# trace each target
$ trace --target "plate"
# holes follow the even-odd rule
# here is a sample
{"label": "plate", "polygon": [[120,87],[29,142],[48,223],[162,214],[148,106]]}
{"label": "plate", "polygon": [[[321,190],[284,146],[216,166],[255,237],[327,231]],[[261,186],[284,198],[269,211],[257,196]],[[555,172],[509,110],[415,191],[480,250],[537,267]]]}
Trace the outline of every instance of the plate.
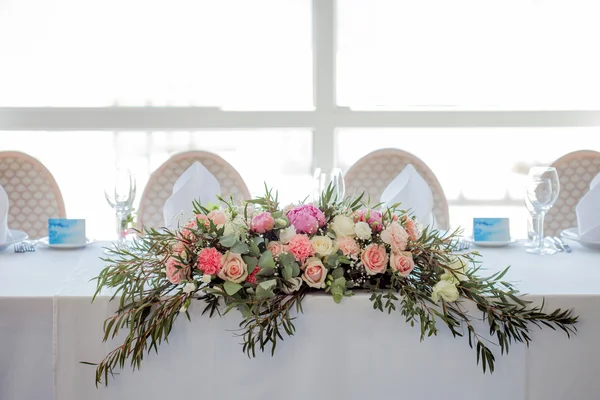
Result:
{"label": "plate", "polygon": [[583,246],[592,249],[600,250],[600,241],[592,241],[579,239],[578,228],[570,228],[563,230],[560,234],[563,238],[577,242]]}
{"label": "plate", "polygon": [[474,245],[480,247],[503,247],[511,245],[519,242],[519,240],[513,238],[512,237],[510,241],[474,241],[472,237],[470,237],[466,240],[468,240]]}
{"label": "plate", "polygon": [[63,249],[73,249],[82,248],[96,241],[97,240],[93,239],[86,238],[86,243],[84,244],[51,244],[49,243],[49,239],[47,236],[39,239],[38,242],[39,243],[52,248]]}
{"label": "plate", "polygon": [[28,235],[23,231],[11,229],[9,229],[9,233],[10,237],[9,237],[7,242],[3,243],[0,243],[0,250],[4,250],[5,249],[9,246],[11,245],[22,241],[28,239]]}

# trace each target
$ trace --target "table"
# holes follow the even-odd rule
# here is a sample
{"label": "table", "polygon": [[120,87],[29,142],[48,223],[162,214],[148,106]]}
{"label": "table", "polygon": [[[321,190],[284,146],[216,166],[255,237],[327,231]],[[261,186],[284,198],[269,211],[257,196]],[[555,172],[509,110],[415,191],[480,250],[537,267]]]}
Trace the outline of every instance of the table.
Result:
{"label": "table", "polygon": [[100,258],[105,243],[96,243],[83,249],[65,251],[39,248],[37,252],[18,254],[6,249],[0,255],[0,399],[112,399],[194,397],[217,399],[283,397],[292,399],[319,398],[369,399],[373,398],[524,399],[597,399],[600,392],[600,347],[597,342],[600,325],[600,254],[574,244],[572,254],[562,253],[544,257],[527,254],[520,245],[497,249],[481,249],[486,273],[493,273],[512,263],[506,279],[516,283],[529,298],[538,301],[544,296],[549,308],[574,308],[580,316],[579,334],[570,340],[561,332],[534,330],[532,347],[514,346],[508,356],[498,356],[495,375],[483,375],[475,362],[475,352],[469,348],[466,339],[453,338],[442,325],[439,336],[420,342],[418,329],[409,327],[400,316],[373,311],[365,293],[346,299],[338,306],[328,296],[310,296],[304,303],[305,314],[298,317],[296,335],[278,346],[275,358],[263,353],[251,361],[245,356],[231,330],[236,328],[239,317],[234,313],[221,319],[200,316],[200,307],[191,307],[192,323],[180,317],[169,340],[159,348],[159,354],[147,355],[140,371],[132,372],[128,366],[106,387],[94,388],[94,367],[83,365],[80,361],[98,361],[120,342],[102,343],[102,322],[116,307],[103,296],[91,305],[95,284],[90,281],[104,265]]}

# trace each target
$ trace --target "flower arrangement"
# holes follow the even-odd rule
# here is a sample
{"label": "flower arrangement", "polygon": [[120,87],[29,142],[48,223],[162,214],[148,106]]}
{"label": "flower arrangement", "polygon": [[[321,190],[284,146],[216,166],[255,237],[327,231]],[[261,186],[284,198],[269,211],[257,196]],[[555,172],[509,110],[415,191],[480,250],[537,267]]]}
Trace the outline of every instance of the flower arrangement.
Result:
{"label": "flower arrangement", "polygon": [[211,317],[237,309],[241,314],[240,335],[243,339],[243,351],[253,358],[257,351],[274,350],[284,335],[294,335],[294,315],[302,311],[302,300],[313,291],[329,293],[337,304],[358,290],[370,291],[374,310],[398,312],[411,324],[420,326],[421,340],[438,332],[438,324],[444,323],[454,336],[466,336],[485,372],[494,370],[495,357],[487,341],[475,329],[464,303],[474,303],[503,354],[515,342],[529,343],[531,325],[562,329],[569,336],[576,331],[577,317],[569,310],[543,311],[543,305],[534,305],[520,298],[516,289],[502,279],[508,269],[487,277],[478,276],[480,268],[476,252],[457,254],[453,240],[458,231],[444,237],[439,231],[420,228],[415,220],[397,205],[387,208],[372,207],[360,197],[337,200],[331,187],[323,192],[318,204],[298,204],[280,209],[276,194],[267,189],[265,196],[247,202],[241,206],[222,199],[221,207],[206,208],[195,202],[195,217],[177,230],[145,230],[132,248],[114,249],[112,257],[104,259],[109,265],[98,275],[96,297],[105,287],[114,290],[113,298],[120,298],[119,309],[104,324],[105,341],[123,329],[128,331],[124,343],[109,353],[96,367],[96,384],[109,382],[107,377],[129,360],[133,368],[140,368],[143,356],[167,339],[176,318],[183,314],[190,318],[188,308],[200,301],[204,302],[203,311]]}

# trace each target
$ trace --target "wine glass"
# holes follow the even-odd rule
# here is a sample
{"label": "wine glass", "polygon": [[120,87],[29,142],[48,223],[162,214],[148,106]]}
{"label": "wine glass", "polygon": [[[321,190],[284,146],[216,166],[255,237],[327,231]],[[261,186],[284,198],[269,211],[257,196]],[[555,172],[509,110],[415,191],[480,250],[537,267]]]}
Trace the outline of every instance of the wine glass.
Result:
{"label": "wine glass", "polygon": [[333,168],[330,174],[329,179],[325,187],[329,186],[331,183],[333,190],[333,198],[337,201],[341,201],[344,199],[345,191],[345,186],[344,177],[341,168]]}
{"label": "wine glass", "polygon": [[132,211],[132,207],[136,192],[136,181],[134,176],[130,170],[122,168],[117,168],[112,175],[108,177],[104,191],[106,200],[111,207],[115,209],[117,228],[117,240],[116,244],[116,248],[127,247],[128,218]]}
{"label": "wine glass", "polygon": [[529,248],[538,246],[538,238],[537,240],[538,232],[538,222],[539,216],[537,212],[531,203],[528,198],[527,193],[525,193],[525,204],[527,209],[529,213],[527,220],[527,239],[524,243],[524,247]]}
{"label": "wine glass", "polygon": [[560,189],[560,185],[558,175],[556,169],[552,167],[532,167],[529,172],[529,181],[527,187],[527,200],[538,216],[537,221],[537,245],[526,250],[527,252],[535,254],[553,254],[557,251],[551,246],[545,244],[543,230],[544,219],[545,215],[551,208],[557,200]]}

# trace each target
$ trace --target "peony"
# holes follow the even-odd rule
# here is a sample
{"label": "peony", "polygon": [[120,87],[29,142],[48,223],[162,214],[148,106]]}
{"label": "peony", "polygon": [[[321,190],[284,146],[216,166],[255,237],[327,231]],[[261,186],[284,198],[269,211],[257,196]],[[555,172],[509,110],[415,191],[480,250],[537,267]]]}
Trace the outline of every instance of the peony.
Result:
{"label": "peony", "polygon": [[325,285],[325,280],[327,276],[327,270],[322,263],[320,259],[315,257],[310,257],[303,266],[304,272],[302,278],[310,287],[317,288],[323,288]]}
{"label": "peony", "polygon": [[360,247],[358,243],[354,239],[350,237],[343,237],[336,240],[336,246],[342,251],[343,255],[348,256],[357,256],[360,252]]}
{"label": "peony", "polygon": [[267,247],[267,251],[268,250],[272,253],[273,257],[277,257],[279,255],[283,253],[288,252],[288,246],[281,243],[282,242],[276,241],[270,241]]}
{"label": "peony", "polygon": [[361,255],[361,259],[366,271],[368,275],[373,275],[385,272],[388,262],[388,255],[384,245],[371,244],[364,249]]}
{"label": "peony", "polygon": [[281,288],[282,292],[286,294],[290,294],[299,290],[302,285],[303,281],[302,278],[298,277],[294,277],[290,279],[285,281],[285,282],[290,285],[282,284]]}
{"label": "peony", "polygon": [[207,214],[207,218],[211,220],[215,226],[221,226],[225,224],[226,222],[226,217],[225,215],[222,211],[214,210],[212,211],[211,211]]}
{"label": "peony", "polygon": [[382,229],[382,215],[379,211],[373,210],[363,209],[358,211],[357,210],[355,221],[367,222],[370,226],[375,232],[380,232]]}
{"label": "peony", "polygon": [[408,239],[408,235],[402,226],[397,222],[392,222],[381,234],[381,238],[383,242],[390,245],[393,252],[400,252],[406,250],[407,243]]}
{"label": "peony", "polygon": [[182,264],[173,257],[169,257],[166,262],[166,275],[168,280],[173,284],[177,285],[187,278],[188,272],[187,267]]}
{"label": "peony", "polygon": [[223,255],[216,249],[211,247],[209,248],[203,248],[198,255],[198,259],[197,268],[207,275],[214,275],[219,273],[222,267],[222,259]]}
{"label": "peony", "polygon": [[392,252],[390,260],[390,266],[392,270],[398,272],[399,275],[406,277],[411,273],[414,268],[414,262],[412,254],[410,252],[406,252],[396,253]]}
{"label": "peony", "polygon": [[447,302],[453,302],[459,299],[459,293],[457,287],[452,283],[445,280],[441,280],[435,284],[432,291],[431,298],[434,303],[438,303],[440,298]]}
{"label": "peony", "polygon": [[315,253],[322,257],[330,255],[335,249],[332,239],[327,236],[314,236],[311,240],[312,245],[314,249]]}
{"label": "peony", "polygon": [[307,235],[300,234],[296,234],[290,241],[288,247],[290,253],[294,256],[296,260],[302,263],[309,257],[314,256],[315,252],[311,242]]}
{"label": "peony", "polygon": [[372,230],[368,223],[361,221],[360,221],[356,223],[355,228],[355,232],[357,237],[362,240],[367,240],[371,238],[372,234]]}
{"label": "peony", "polygon": [[296,230],[293,225],[279,231],[279,237],[281,242],[285,244],[289,243],[292,238],[297,234]]}
{"label": "peony", "polygon": [[252,226],[254,231],[260,233],[264,233],[273,229],[275,225],[275,220],[269,212],[263,212],[253,217],[252,222]]}
{"label": "peony", "polygon": [[287,213],[287,217],[298,233],[302,233],[313,234],[317,232],[318,228],[324,226],[326,222],[324,214],[315,206],[311,204],[307,204],[298,206],[292,209]]}
{"label": "peony", "polygon": [[354,222],[350,217],[343,215],[336,215],[331,222],[330,227],[335,233],[337,238],[348,237],[355,237],[355,226]]}
{"label": "peony", "polygon": [[235,253],[228,251],[222,256],[221,265],[222,263],[222,268],[218,274],[219,278],[235,283],[240,283],[244,281],[248,276],[247,265],[243,260],[240,254]]}
{"label": "peony", "polygon": [[418,240],[418,238],[420,235],[417,228],[416,223],[414,220],[409,218],[405,222],[405,228],[407,233],[410,240],[414,241]]}

